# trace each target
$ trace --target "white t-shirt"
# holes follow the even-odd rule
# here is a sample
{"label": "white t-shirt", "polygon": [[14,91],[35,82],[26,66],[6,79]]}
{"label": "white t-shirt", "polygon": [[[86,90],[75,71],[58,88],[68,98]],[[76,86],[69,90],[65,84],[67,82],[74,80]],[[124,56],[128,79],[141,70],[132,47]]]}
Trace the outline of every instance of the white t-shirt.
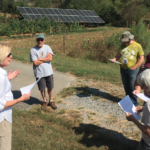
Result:
{"label": "white t-shirt", "polygon": [[[146,125],[150,126],[150,101],[148,101],[145,105],[143,109],[143,113],[141,121],[143,123]],[[149,137],[142,132],[142,137],[146,143],[150,146],[150,137]]]}
{"label": "white t-shirt", "polygon": [[[43,62],[43,63],[37,66],[33,65],[34,74],[36,78],[44,77],[49,76],[54,73],[53,72],[53,71],[52,67],[51,62]],[[36,46],[31,49],[30,52],[30,61],[32,62],[38,59],[39,58],[45,58],[48,53],[52,54],[53,55],[54,55],[52,49],[51,50],[50,46],[44,44],[42,48],[37,48]]]}

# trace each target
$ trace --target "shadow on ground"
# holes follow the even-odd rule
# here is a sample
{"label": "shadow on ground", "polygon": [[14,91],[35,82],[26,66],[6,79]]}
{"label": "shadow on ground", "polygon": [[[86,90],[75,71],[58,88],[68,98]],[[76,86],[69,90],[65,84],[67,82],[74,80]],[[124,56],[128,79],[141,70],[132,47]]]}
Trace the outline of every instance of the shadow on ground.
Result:
{"label": "shadow on ground", "polygon": [[[30,98],[31,99],[27,101],[23,101],[23,103],[25,103],[29,105],[38,104],[42,104],[42,102],[38,99],[36,98],[31,96]],[[19,91],[12,91],[14,98],[15,99],[22,97],[21,96],[21,92]]]}
{"label": "shadow on ground", "polygon": [[83,136],[81,140],[79,140],[80,143],[87,146],[88,147],[96,146],[97,147],[101,147],[101,150],[109,149],[110,150],[136,150],[137,147],[139,142],[134,140],[127,139],[123,134],[115,131],[104,128],[102,128],[98,126],[90,124],[80,124],[79,127],[74,127],[73,130],[74,130],[76,134],[83,134]]}
{"label": "shadow on ground", "polygon": [[121,99],[108,93],[107,92],[107,91],[102,90],[104,89],[101,90],[93,88],[85,87],[77,87],[76,89],[78,94],[76,94],[80,97],[86,96],[85,97],[92,94],[92,96],[96,96],[98,98],[104,98],[111,101],[115,102],[119,102]]}

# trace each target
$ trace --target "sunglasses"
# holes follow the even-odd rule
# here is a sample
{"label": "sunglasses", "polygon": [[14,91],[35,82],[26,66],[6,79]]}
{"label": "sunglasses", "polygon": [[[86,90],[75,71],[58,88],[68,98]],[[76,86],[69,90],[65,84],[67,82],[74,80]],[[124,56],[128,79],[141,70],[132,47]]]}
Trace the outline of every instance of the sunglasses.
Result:
{"label": "sunglasses", "polygon": [[9,57],[13,54],[10,53],[6,56]]}
{"label": "sunglasses", "polygon": [[40,38],[38,38],[37,41],[42,41],[43,43],[44,39]]}

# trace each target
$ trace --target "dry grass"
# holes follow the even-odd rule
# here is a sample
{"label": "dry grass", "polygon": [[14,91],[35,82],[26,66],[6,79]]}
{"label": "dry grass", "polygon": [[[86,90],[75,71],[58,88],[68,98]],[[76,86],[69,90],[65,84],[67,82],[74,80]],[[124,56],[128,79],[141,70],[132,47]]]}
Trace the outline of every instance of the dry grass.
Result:
{"label": "dry grass", "polygon": [[[110,36],[113,32],[114,33],[124,30],[121,28],[117,28],[112,30],[111,28],[106,28],[102,27],[107,30],[106,31],[105,33],[102,31],[91,32],[83,33],[74,33],[65,35],[65,52],[66,54],[64,54],[63,48],[64,43],[63,38],[64,35],[56,35],[46,36],[46,38],[45,43],[49,45],[50,45],[53,50],[55,54],[60,53],[66,55],[70,50],[77,46],[77,47],[80,46],[81,42],[82,41],[87,41],[89,38],[94,41],[95,40],[98,38],[103,36],[103,34],[105,34],[109,33]],[[25,48],[29,48],[29,50],[36,44],[35,41],[35,37],[31,38],[21,39],[9,39],[8,41],[6,37],[6,41],[2,41],[5,43],[9,44],[12,48],[16,47],[24,49]],[[16,51],[15,51],[16,53],[18,52]]]}
{"label": "dry grass", "polygon": [[[79,111],[73,110],[65,110],[65,114],[58,114],[59,110],[55,111],[49,108],[46,110],[41,110],[39,105],[30,111],[20,111],[14,109],[13,118],[13,133],[12,150],[39,150],[43,149],[47,150],[52,149],[60,150],[64,149],[71,150],[78,150],[76,149],[85,150],[109,150],[107,149],[116,150],[124,150],[128,149],[129,150],[136,149],[138,142],[132,139],[133,137],[138,136],[136,132],[136,134],[132,133],[123,133],[131,137],[131,139],[125,138],[122,133],[91,124],[80,124],[78,120],[80,117]],[[93,117],[90,117],[93,122],[96,121]]]}
{"label": "dry grass", "polygon": [[106,116],[104,117],[108,120],[107,121],[108,124],[112,124],[118,122],[118,120],[117,116],[113,116],[109,115],[111,116]]}
{"label": "dry grass", "polygon": [[[6,13],[6,18],[11,18],[12,16],[12,14]],[[5,14],[0,12],[0,15],[3,16],[5,16],[3,15]]]}

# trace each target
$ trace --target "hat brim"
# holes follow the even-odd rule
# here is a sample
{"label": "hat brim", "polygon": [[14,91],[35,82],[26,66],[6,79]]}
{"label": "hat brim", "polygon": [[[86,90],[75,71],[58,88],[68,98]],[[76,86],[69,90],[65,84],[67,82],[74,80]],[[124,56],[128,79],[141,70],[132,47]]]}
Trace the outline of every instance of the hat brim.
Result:
{"label": "hat brim", "polygon": [[129,38],[123,38],[119,40],[122,42],[129,42]]}
{"label": "hat brim", "polygon": [[39,39],[40,38],[45,39],[42,37],[38,37],[35,39]]}
{"label": "hat brim", "polygon": [[134,35],[131,35],[127,38],[121,38],[120,41],[123,42],[130,42],[128,41],[134,39]]}

